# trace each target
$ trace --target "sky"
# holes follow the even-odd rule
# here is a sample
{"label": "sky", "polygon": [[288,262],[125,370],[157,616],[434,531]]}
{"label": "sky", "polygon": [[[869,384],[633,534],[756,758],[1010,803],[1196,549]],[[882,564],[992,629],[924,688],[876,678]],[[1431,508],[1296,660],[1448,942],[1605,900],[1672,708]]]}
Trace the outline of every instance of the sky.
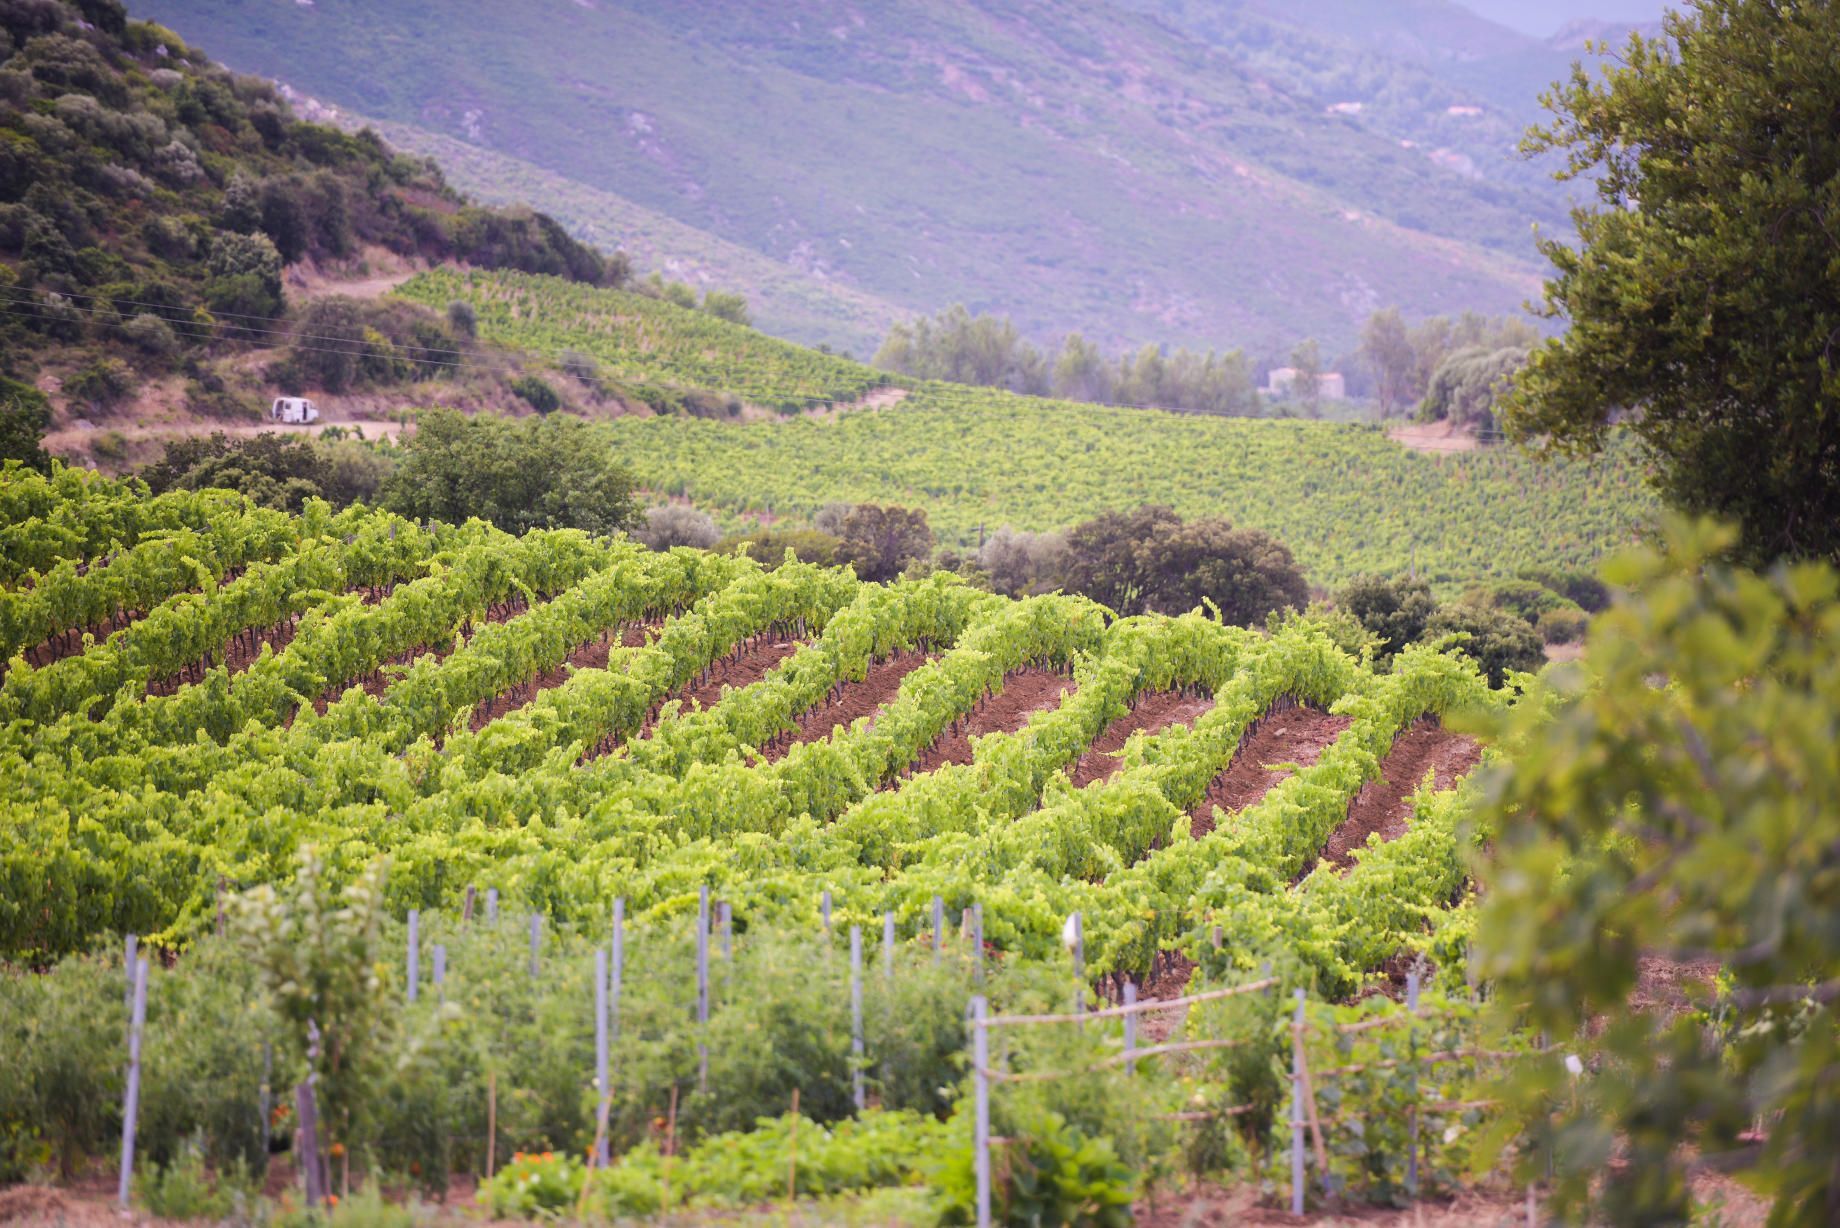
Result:
{"label": "sky", "polygon": [[1468,8],[1481,15],[1528,34],[1541,37],[1549,36],[1570,20],[1587,17],[1628,21],[1658,21],[1664,10],[1679,5],[1661,0],[1459,0]]}

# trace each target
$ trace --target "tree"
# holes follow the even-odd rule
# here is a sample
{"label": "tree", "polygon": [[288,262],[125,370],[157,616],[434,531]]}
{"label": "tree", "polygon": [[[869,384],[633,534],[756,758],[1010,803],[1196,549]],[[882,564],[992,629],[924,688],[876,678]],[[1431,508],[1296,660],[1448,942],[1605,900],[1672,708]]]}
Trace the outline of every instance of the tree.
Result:
{"label": "tree", "polygon": [[1104,402],[1111,397],[1111,381],[1105,359],[1095,344],[1087,341],[1078,333],[1070,333],[1065,338],[1062,348],[1053,365],[1051,390],[1055,396],[1075,401]]}
{"label": "tree", "polygon": [[988,575],[993,590],[1006,596],[1019,597],[1049,592],[1061,584],[1067,561],[1068,547],[1065,535],[1057,532],[1037,533],[1018,531],[1005,525],[987,539],[975,556],[976,566]]}
{"label": "tree", "polygon": [[1357,578],[1335,594],[1335,605],[1353,615],[1378,640],[1376,658],[1383,662],[1408,645],[1422,639],[1427,621],[1437,612],[1438,607],[1427,582],[1416,579],[1388,579],[1376,576]]}
{"label": "tree", "polygon": [[1307,339],[1293,348],[1290,361],[1295,373],[1291,393],[1309,416],[1314,417],[1319,413],[1322,364],[1320,345],[1313,339]]}
{"label": "tree", "polygon": [[1412,379],[1416,356],[1408,336],[1403,316],[1396,306],[1372,314],[1362,327],[1360,353],[1374,373],[1376,395],[1382,417],[1387,417],[1417,399]]}
{"label": "tree", "polygon": [[[1526,1029],[1545,1029],[1554,1049],[1506,1086],[1544,1155],[1558,1156],[1556,1221],[1611,1223],[1687,1223],[1689,1163],[1718,1165],[1775,1197],[1772,1226],[1840,1223],[1840,1113],[1833,1083],[1840,1066],[1840,831],[1840,766],[1833,735],[1840,718],[1840,575],[1824,561],[1754,573],[1716,562],[1739,535],[1675,523],[1665,551],[1640,550],[1605,571],[1630,591],[1597,620],[1578,670],[1558,675],[1507,718],[1479,826],[1493,842],[1475,940],[1474,969],[1496,985],[1492,997]],[[1682,980],[1686,1001],[1669,1011],[1633,998],[1646,960],[1695,961],[1706,974]],[[1569,1075],[1562,1054],[1581,1060],[1588,1078]]]}
{"label": "tree", "polygon": [[1587,453],[1602,449],[1615,422],[1625,419],[1653,461],[1658,488],[1675,506],[1737,522],[1745,557],[1840,556],[1840,247],[1840,25],[1831,4],[1701,0],[1692,9],[1667,13],[1661,38],[1634,37],[1595,80],[1581,67],[1545,97],[1556,119],[1528,134],[1525,150],[1566,154],[1565,178],[1594,177],[1597,203],[1573,210],[1579,245],[1544,239],[1540,247],[1557,272],[1545,285],[1545,313],[1572,326],[1537,349],[1503,409],[1504,426],[1546,452]]}
{"label": "tree", "polygon": [[37,388],[0,376],[0,461],[17,460],[29,467],[48,474],[51,467],[50,456],[43,450],[42,441],[51,421],[51,411],[48,399]]}
{"label": "tree", "polygon": [[1064,588],[1071,592],[1083,594],[1123,615],[1142,612],[1154,586],[1146,547],[1154,539],[1174,532],[1183,523],[1174,511],[1166,506],[1146,505],[1131,511],[1108,511],[1068,530]]}
{"label": "tree", "polygon": [[1264,532],[1249,528],[1236,529],[1223,518],[1204,518],[1186,523],[1174,532],[1151,540],[1146,551],[1151,587],[1144,605],[1149,610],[1176,616],[1211,601],[1225,623],[1243,626],[1263,624],[1270,614],[1287,608],[1302,610],[1308,603],[1308,585],[1288,548]]}
{"label": "tree", "polygon": [[1222,518],[1205,518],[1185,524],[1170,507],[1147,505],[1129,512],[1107,512],[1070,530],[1066,537],[1066,557],[1060,587],[1091,597],[1122,615],[1153,611],[1178,615],[1212,601],[1225,620],[1242,626],[1263,623],[1273,611],[1289,607],[1300,609],[1307,605],[1308,587],[1288,548],[1258,530],[1234,528]]}
{"label": "tree", "polygon": [[1510,672],[1532,672],[1546,662],[1542,641],[1529,622],[1507,611],[1458,602],[1442,607],[1426,621],[1422,639],[1428,642],[1450,634],[1467,637],[1456,644],[1457,649],[1472,658],[1487,676],[1491,686],[1502,687]]}
{"label": "tree", "polygon": [[721,540],[714,548],[718,553],[735,554],[745,547],[749,556],[768,570],[774,570],[783,564],[789,550],[798,561],[827,567],[837,562],[841,543],[837,537],[819,530],[776,525],[759,529],[751,533],[732,535]]}
{"label": "tree", "polygon": [[161,459],[146,467],[140,476],[156,494],[167,490],[220,488],[238,491],[257,504],[298,513],[308,498],[326,498],[333,483],[333,469],[325,452],[312,441],[299,437],[267,434],[235,440],[218,431],[208,436],[169,440]]}
{"label": "tree", "polygon": [[403,462],[382,486],[380,504],[401,514],[458,523],[476,515],[514,534],[536,528],[580,528],[598,535],[627,529],[638,520],[631,473],[611,456],[605,440],[579,419],[560,414],[513,419],[490,416],[469,418],[448,409],[423,412],[414,434],[403,440]]}
{"label": "tree", "polygon": [[1418,412],[1420,418],[1427,421],[1449,420],[1464,428],[1491,431],[1495,428],[1495,408],[1500,393],[1526,364],[1529,351],[1523,348],[1509,347],[1491,350],[1485,346],[1466,346],[1450,352],[1434,371]]}
{"label": "tree", "polygon": [[863,504],[852,509],[842,521],[837,561],[853,565],[859,578],[879,582],[893,580],[914,563],[926,560],[931,555],[934,539],[923,510]]}

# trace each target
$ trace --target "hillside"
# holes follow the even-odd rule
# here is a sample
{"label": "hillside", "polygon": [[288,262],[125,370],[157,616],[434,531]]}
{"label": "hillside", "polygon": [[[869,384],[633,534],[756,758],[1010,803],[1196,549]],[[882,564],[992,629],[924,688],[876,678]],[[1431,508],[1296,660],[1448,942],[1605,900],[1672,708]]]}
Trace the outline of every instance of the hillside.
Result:
{"label": "hillside", "polygon": [[[1374,428],[1305,421],[1264,421],[1079,404],[944,383],[912,383],[651,298],[512,273],[430,271],[402,285],[396,295],[424,303],[468,302],[477,313],[480,338],[532,356],[578,352],[648,399],[695,416],[624,417],[605,424],[609,444],[657,496],[687,498],[729,521],[807,520],[827,503],[868,501],[924,508],[942,544],[967,548],[1004,525],[1034,531],[1063,528],[1108,509],[1165,502],[1185,516],[1217,515],[1270,532],[1292,548],[1314,583],[1331,587],[1362,573],[1399,574],[1414,569],[1444,589],[1533,566],[1588,567],[1646,525],[1654,509],[1631,448],[1618,448],[1601,463],[1536,462],[1511,449],[1411,452]],[[840,404],[842,414],[764,415],[738,423],[719,404],[730,396],[780,412]]]}
{"label": "hillside", "polygon": [[1308,333],[1344,346],[1372,308],[1396,302],[1410,314],[1515,310],[1536,285],[1528,222],[1557,215],[1552,192],[1477,177],[1328,109],[1335,97],[1296,93],[1280,79],[1140,13],[1055,0],[972,7],[917,0],[868,12],[828,1],[692,8],[635,1],[545,8],[541,19],[503,25],[494,6],[436,3],[251,5],[222,0],[151,0],[139,8],[199,39],[228,61],[367,116],[418,126],[516,157],[801,269],[917,311],[957,303],[1013,316],[1028,334],[1050,338],[1076,328],[1113,349],[1149,340],[1281,350]]}
{"label": "hillside", "polygon": [[603,250],[627,252],[637,269],[655,270],[702,290],[745,290],[753,322],[763,331],[804,344],[867,357],[873,353],[892,325],[907,314],[900,306],[813,271],[808,271],[678,222],[662,213],[511,156],[415,125],[360,119],[340,113],[335,121],[346,127],[373,126],[393,147],[435,160],[450,183],[476,200],[505,207],[536,201],[581,239]]}

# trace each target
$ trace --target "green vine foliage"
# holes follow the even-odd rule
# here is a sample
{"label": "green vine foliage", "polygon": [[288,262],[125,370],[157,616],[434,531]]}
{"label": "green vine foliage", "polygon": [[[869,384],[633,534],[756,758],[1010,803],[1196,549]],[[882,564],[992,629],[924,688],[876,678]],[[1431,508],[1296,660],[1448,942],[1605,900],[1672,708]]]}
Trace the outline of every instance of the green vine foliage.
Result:
{"label": "green vine foliage", "polygon": [[[1686,1220],[1688,1160],[1737,1170],[1774,1198],[1773,1225],[1816,1225],[1840,1221],[1840,1037],[1833,1006],[1840,993],[1840,759],[1835,750],[1840,717],[1840,574],[1825,564],[1783,565],[1761,575],[1719,562],[1734,533],[1676,522],[1664,547],[1621,558],[1606,575],[1632,592],[1594,623],[1585,659],[1506,721],[1502,760],[1490,775],[1482,818],[1497,840],[1477,928],[1477,971],[1592,1075],[1575,1081],[1560,1053],[1527,1068],[1512,1087],[1528,1128],[1558,1160],[1557,1194],[1567,1215],[1589,1206],[1612,1223],[1677,1223]],[[1631,1006],[1647,960],[1697,961],[1724,969],[1716,985],[1689,978],[1692,1000],[1675,1008]]]}

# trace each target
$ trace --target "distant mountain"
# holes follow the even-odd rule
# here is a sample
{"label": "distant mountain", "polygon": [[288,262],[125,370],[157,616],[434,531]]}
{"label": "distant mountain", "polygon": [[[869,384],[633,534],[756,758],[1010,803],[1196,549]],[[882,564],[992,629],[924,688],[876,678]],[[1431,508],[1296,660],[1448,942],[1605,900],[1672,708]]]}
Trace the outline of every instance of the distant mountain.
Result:
{"label": "distant mountain", "polygon": [[[1570,59],[1445,2],[1417,0],[1385,10],[1412,16],[1380,27],[1362,0],[1221,1],[897,0],[869,7],[849,0],[554,0],[506,7],[477,0],[313,0],[142,0],[135,11],[171,25],[235,66],[268,75],[339,106],[511,158],[690,228],[654,242],[662,260],[684,245],[751,251],[820,285],[919,313],[955,303],[1011,315],[1028,334],[1048,340],[1075,328],[1111,348],[1151,340],[1282,352],[1306,334],[1347,346],[1371,309],[1396,302],[1412,314],[1513,311],[1538,287],[1531,224],[1563,225],[1564,198],[1537,169],[1509,158],[1537,85],[1529,82],[1508,107],[1496,90],[1464,78],[1468,66],[1510,60],[1551,81]],[[595,229],[588,195],[571,222],[602,240],[621,223]]]}

